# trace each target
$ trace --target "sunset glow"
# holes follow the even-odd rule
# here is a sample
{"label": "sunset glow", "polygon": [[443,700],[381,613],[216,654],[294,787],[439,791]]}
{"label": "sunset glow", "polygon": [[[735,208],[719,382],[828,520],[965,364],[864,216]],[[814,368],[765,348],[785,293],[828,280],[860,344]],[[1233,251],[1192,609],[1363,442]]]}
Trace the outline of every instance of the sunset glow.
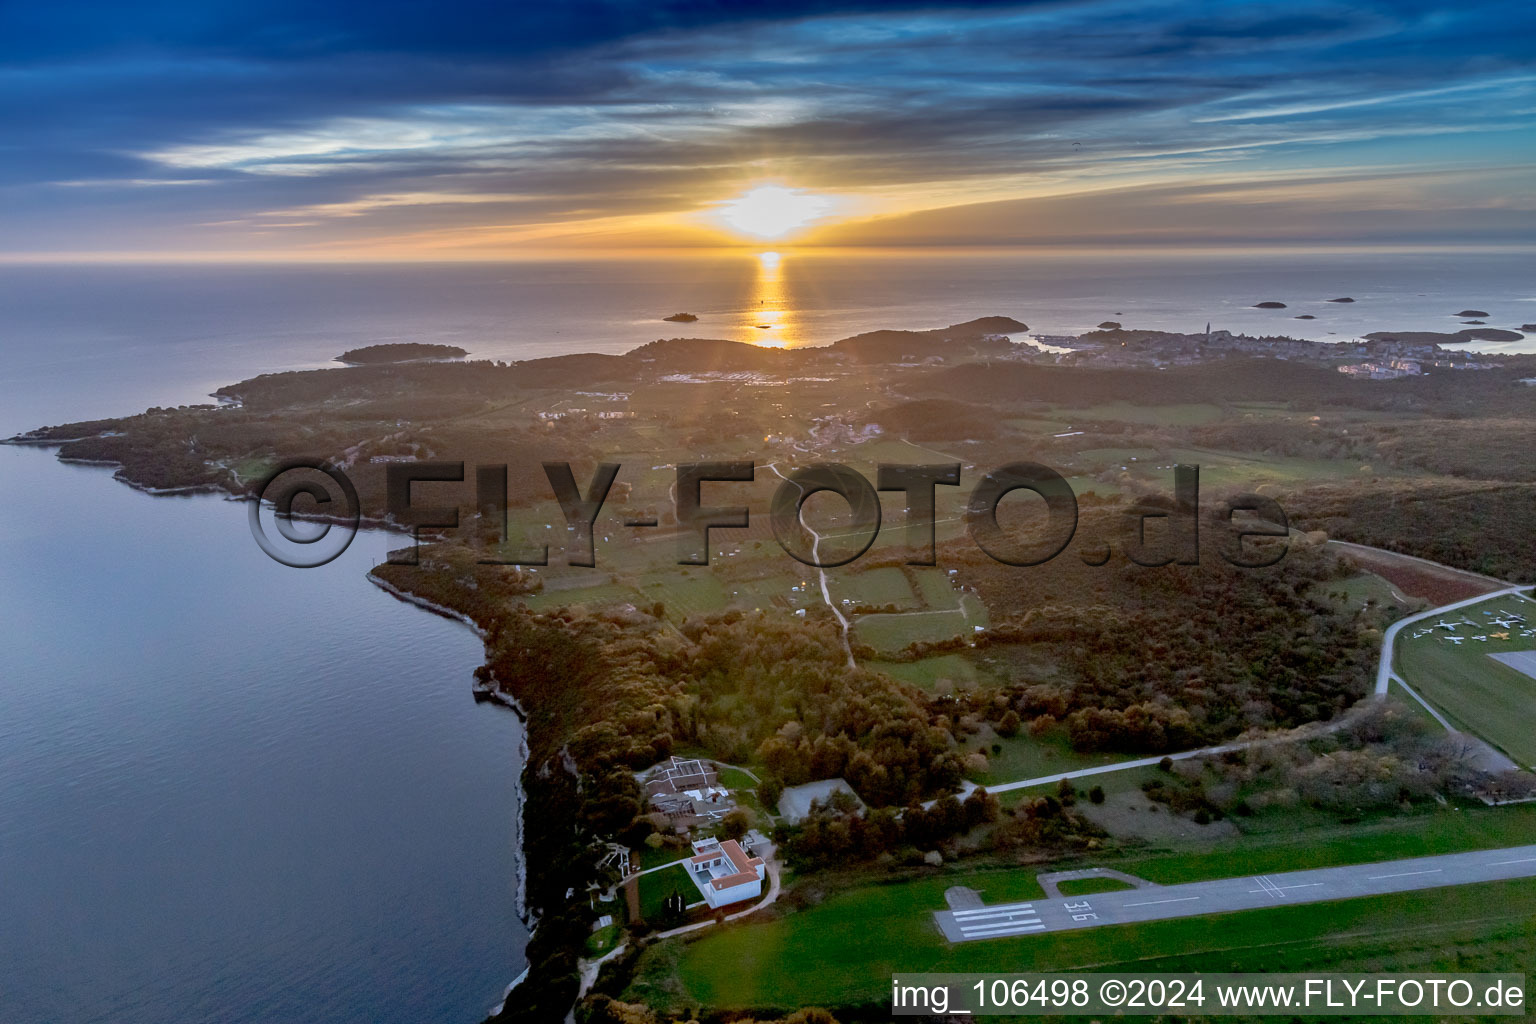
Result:
{"label": "sunset glow", "polygon": [[833,197],[808,193],[802,190],[766,184],[753,189],[735,199],[721,204],[717,215],[723,224],[736,233],[758,239],[782,238],[823,218],[837,205]]}

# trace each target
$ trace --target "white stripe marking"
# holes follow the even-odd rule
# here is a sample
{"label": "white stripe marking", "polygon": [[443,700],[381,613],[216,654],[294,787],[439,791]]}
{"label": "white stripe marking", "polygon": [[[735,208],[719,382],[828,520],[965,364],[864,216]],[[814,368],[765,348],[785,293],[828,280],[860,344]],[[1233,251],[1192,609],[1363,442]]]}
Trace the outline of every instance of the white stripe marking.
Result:
{"label": "white stripe marking", "polygon": [[1376,880],[1421,875],[1433,873],[1439,873],[1444,869],[1429,869],[1420,871],[1406,872],[1373,876],[1367,876],[1367,880]]}
{"label": "white stripe marking", "polygon": [[999,905],[994,907],[978,908],[951,912],[956,919],[969,917],[988,916],[1000,913],[1032,909],[1033,903],[1018,903],[1020,904]]}
{"label": "white stripe marking", "polygon": [[1045,925],[1041,923],[1023,923],[1018,925],[1000,926],[986,929],[962,930],[962,938],[974,938],[997,937],[1010,934],[1019,934],[1045,930]]}
{"label": "white stripe marking", "polygon": [[1490,866],[1498,866],[1521,863],[1526,863],[1536,861],[1536,857],[1528,858],[1495,862]]}
{"label": "white stripe marking", "polygon": [[1196,896],[1179,898],[1123,904],[1124,908],[1152,905],[1198,900],[1202,897]]}

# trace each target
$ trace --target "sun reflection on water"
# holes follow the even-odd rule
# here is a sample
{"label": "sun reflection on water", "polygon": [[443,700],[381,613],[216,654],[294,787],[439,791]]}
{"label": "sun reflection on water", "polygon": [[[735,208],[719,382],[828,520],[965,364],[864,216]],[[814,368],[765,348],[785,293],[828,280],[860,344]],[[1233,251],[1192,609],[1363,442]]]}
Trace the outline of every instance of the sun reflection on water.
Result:
{"label": "sun reflection on water", "polygon": [[751,297],[751,305],[746,314],[749,319],[748,327],[763,336],[751,340],[762,347],[791,347],[799,342],[799,327],[790,306],[784,280],[782,255],[774,250],[757,253],[756,262],[756,276]]}

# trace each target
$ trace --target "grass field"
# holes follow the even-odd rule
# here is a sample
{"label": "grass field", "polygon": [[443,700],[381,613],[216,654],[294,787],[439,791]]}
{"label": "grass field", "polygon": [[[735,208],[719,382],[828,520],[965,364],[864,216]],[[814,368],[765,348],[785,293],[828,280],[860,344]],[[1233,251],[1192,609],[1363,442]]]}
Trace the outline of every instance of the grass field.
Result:
{"label": "grass field", "polygon": [[[1536,765],[1536,679],[1491,658],[1490,654],[1536,649],[1536,637],[1521,637],[1518,626],[1507,630],[1489,621],[1486,611],[1510,610],[1536,621],[1536,603],[1505,597],[1487,601],[1445,616],[1448,621],[1470,620],[1475,626],[1460,625],[1456,634],[1465,637],[1480,635],[1491,637],[1485,641],[1466,639],[1459,646],[1442,639],[1448,632],[1438,629],[1423,637],[1413,638],[1414,626],[1406,627],[1399,635],[1396,647],[1396,668],[1409,685],[1459,726],[1499,747],[1522,765]],[[1493,635],[1506,632],[1507,638],[1495,639]]]}
{"label": "grass field", "polygon": [[[1081,753],[1073,750],[1067,742],[1063,731],[1037,738],[1022,731],[1010,738],[993,736],[990,729],[984,729],[982,733],[965,744],[966,749],[971,750],[979,746],[989,759],[988,771],[969,776],[971,780],[983,786],[1037,777],[1124,760],[1126,755],[1118,753]],[[1083,780],[1082,785],[1093,785],[1096,779]],[[1002,749],[995,752],[991,749],[994,744]]]}
{"label": "grass field", "polygon": [[893,972],[1071,971],[1314,971],[1507,970],[1530,962],[1536,938],[1526,925],[1536,910],[1536,880],[1527,879],[1386,896],[1041,936],[1027,936],[948,946],[924,912],[918,928],[870,928],[864,915],[906,908],[861,906],[840,896],[830,900],[815,943],[782,927],[734,928],[711,934],[681,952],[660,947],[645,954],[641,975],[627,996],[663,1005],[790,1007],[878,1002],[887,997]]}
{"label": "grass field", "polygon": [[858,640],[880,651],[898,651],[917,640],[935,642],[972,634],[976,625],[986,626],[988,620],[985,608],[973,595],[965,594],[958,609],[894,614],[878,614],[862,616],[854,623],[854,632]]}
{"label": "grass field", "polygon": [[1065,429],[1076,429],[1085,422],[1111,421],[1146,425],[1187,426],[1208,423],[1222,418],[1222,409],[1215,404],[1201,403],[1161,405],[1138,405],[1126,402],[1112,402],[1084,408],[1052,408],[1050,415],[1073,425]]}
{"label": "grass field", "polygon": [[641,876],[638,881],[641,918],[650,921],[656,921],[663,915],[665,899],[675,890],[682,894],[685,904],[697,903],[701,897],[696,887],[686,873],[686,868],[680,865]]}
{"label": "grass field", "polygon": [[922,659],[914,662],[896,662],[873,660],[863,663],[868,667],[933,693],[949,693],[959,689],[965,689],[976,683],[980,677],[977,667],[965,655],[950,653]]}
{"label": "grass field", "polygon": [[905,610],[917,608],[917,600],[904,574],[899,568],[887,566],[859,572],[836,570],[829,571],[829,592],[836,603],[846,598],[857,604],[880,606],[889,604]]}
{"label": "grass field", "polygon": [[[1528,923],[1536,911],[1536,880],[1484,884],[1356,900],[950,946],[933,927],[931,913],[944,907],[943,890],[960,883],[982,891],[988,903],[1042,897],[1033,867],[948,872],[890,884],[822,882],[823,898],[774,919],[709,932],[693,943],[664,943],[646,952],[629,995],[661,1005],[764,1006],[833,1005],[881,1000],[893,971],[1094,970],[1313,970],[1503,969],[1528,962],[1536,941]],[[1282,871],[1527,843],[1536,837],[1536,807],[1442,810],[1329,830],[1228,839],[1186,853],[1102,858],[1101,862],[1165,884],[1259,872]]]}

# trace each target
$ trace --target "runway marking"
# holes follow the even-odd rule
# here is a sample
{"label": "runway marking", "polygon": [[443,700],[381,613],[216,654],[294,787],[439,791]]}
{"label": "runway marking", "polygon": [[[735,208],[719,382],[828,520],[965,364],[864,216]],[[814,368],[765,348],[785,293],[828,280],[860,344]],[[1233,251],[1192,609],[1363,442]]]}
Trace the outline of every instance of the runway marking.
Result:
{"label": "runway marking", "polygon": [[1326,883],[1302,883],[1292,885],[1282,886],[1274,885],[1273,890],[1266,888],[1248,890],[1249,893],[1269,893],[1278,892],[1282,893],[1286,890],[1320,886]]}
{"label": "runway marking", "polygon": [[1367,880],[1376,880],[1419,875],[1434,873],[1439,873],[1444,869],[1430,869],[1426,870],[1416,871],[1373,876],[1367,876]]}
{"label": "runway marking", "polygon": [[953,916],[958,919],[968,917],[983,916],[1006,912],[1027,910],[1033,907],[1032,903],[1024,903],[1000,905],[992,907],[974,908],[952,912]]}
{"label": "runway marking", "polygon": [[1196,896],[1179,898],[1123,904],[1124,908],[1152,905],[1198,900],[1202,897]]}
{"label": "runway marking", "polygon": [[989,918],[1001,917],[1022,914],[1030,914],[1037,913],[1027,906],[1015,908],[1001,908],[986,912],[969,914],[963,917],[957,913],[953,915],[957,923],[971,923]]}
{"label": "runway marking", "polygon": [[1010,934],[1019,934],[1045,930],[1046,926],[1042,923],[1036,922],[1022,922],[1016,925],[998,926],[984,929],[962,930],[961,938],[975,938],[998,937]]}
{"label": "runway marking", "polygon": [[1280,899],[1284,899],[1285,895],[1284,890],[1279,887],[1267,876],[1255,876],[1255,880],[1261,887],[1261,891],[1267,895]]}
{"label": "runway marking", "polygon": [[1536,857],[1531,858],[1526,858],[1495,862],[1489,866],[1497,866],[1521,863],[1527,863],[1536,861]]}

